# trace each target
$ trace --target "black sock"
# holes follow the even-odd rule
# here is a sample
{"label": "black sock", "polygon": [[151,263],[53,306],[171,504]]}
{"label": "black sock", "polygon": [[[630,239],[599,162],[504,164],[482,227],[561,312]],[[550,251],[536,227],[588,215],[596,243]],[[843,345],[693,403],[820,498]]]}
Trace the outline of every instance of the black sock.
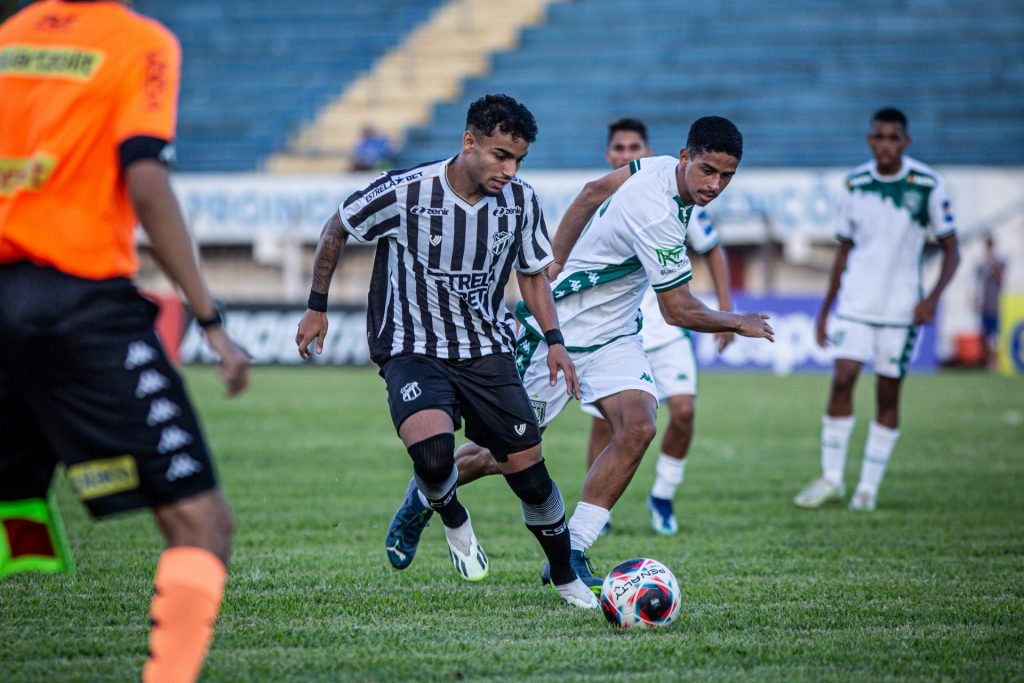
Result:
{"label": "black sock", "polygon": [[564,505],[559,490],[551,478],[543,460],[520,472],[505,475],[506,481],[522,502],[523,517],[527,527],[536,537],[548,559],[552,580],[555,585],[563,585],[574,581],[577,577],[569,563],[570,547],[569,533],[565,520]]}

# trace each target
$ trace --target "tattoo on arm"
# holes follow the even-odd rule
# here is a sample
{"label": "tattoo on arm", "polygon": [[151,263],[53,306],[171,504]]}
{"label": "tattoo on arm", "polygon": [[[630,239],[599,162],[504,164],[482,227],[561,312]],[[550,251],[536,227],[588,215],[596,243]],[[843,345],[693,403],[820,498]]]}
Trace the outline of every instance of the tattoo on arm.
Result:
{"label": "tattoo on arm", "polygon": [[345,242],[348,236],[343,227],[337,212],[335,212],[325,224],[318,243],[314,258],[312,285],[312,290],[321,293],[328,293],[333,274],[336,268]]}

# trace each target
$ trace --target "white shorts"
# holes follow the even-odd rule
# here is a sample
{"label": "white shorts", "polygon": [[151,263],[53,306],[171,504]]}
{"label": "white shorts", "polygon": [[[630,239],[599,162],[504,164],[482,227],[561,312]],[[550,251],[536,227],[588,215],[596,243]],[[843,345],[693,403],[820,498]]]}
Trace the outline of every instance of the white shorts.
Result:
{"label": "white shorts", "polygon": [[[680,335],[677,340],[646,353],[652,368],[658,398],[660,402],[665,402],[670,396],[683,395],[695,396],[697,391],[697,367],[693,345],[689,336]],[[583,403],[580,410],[594,417],[603,417],[595,405]]]}
{"label": "white shorts", "polygon": [[[632,389],[645,391],[656,397],[656,391],[651,366],[642,347],[642,341],[638,335],[630,335],[618,339],[593,351],[579,352],[570,352],[570,357],[575,365],[580,384],[582,404],[592,404],[601,398]],[[562,411],[569,401],[564,380],[560,375],[555,387],[549,386],[549,373],[547,365],[547,345],[542,342],[533,344],[521,340],[516,353],[516,360],[522,374],[523,383],[540,426],[545,427]]]}
{"label": "white shorts", "polygon": [[829,345],[834,359],[846,359],[871,364],[877,375],[893,378],[901,378],[905,376],[910,362],[916,354],[920,338],[918,326],[910,325],[904,326],[876,325],[834,316],[830,320],[828,326]]}

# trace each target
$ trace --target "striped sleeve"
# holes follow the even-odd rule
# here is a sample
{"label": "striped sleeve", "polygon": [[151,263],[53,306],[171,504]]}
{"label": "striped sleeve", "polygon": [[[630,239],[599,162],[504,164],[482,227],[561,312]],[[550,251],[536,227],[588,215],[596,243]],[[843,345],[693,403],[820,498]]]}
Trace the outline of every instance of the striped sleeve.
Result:
{"label": "striped sleeve", "polygon": [[706,254],[719,244],[720,238],[709,215],[703,207],[695,207],[687,227],[687,237],[691,251],[702,255]]}
{"label": "striped sleeve", "polygon": [[384,173],[366,188],[355,192],[346,199],[339,208],[339,213],[344,229],[358,241],[368,243],[394,235],[401,223],[400,211],[401,207],[398,201],[396,184],[390,174]]}
{"label": "striped sleeve", "polygon": [[519,250],[515,266],[517,271],[526,274],[531,274],[539,272],[553,262],[554,257],[543,214],[538,197],[535,193],[530,192],[524,208],[524,218],[522,222],[522,233],[519,240]]}

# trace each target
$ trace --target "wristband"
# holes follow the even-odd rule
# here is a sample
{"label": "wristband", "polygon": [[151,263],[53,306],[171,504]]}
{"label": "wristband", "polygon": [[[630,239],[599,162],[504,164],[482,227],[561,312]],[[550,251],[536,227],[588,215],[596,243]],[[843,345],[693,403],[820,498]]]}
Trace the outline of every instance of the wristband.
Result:
{"label": "wristband", "polygon": [[215,326],[222,326],[224,322],[224,315],[220,305],[215,303],[213,314],[207,318],[202,318],[196,317],[196,323],[201,329],[206,330]]}
{"label": "wristband", "polygon": [[558,328],[554,328],[544,333],[544,339],[548,346],[559,345],[565,345],[564,337]]}
{"label": "wristband", "polygon": [[321,293],[311,290],[308,298],[307,307],[311,310],[319,312],[327,312],[327,300],[328,298],[326,293]]}

